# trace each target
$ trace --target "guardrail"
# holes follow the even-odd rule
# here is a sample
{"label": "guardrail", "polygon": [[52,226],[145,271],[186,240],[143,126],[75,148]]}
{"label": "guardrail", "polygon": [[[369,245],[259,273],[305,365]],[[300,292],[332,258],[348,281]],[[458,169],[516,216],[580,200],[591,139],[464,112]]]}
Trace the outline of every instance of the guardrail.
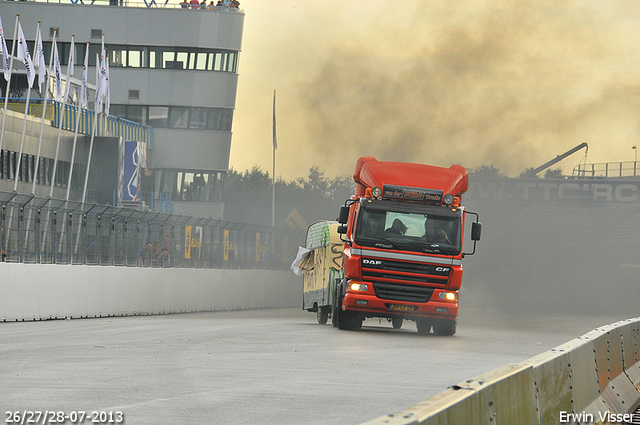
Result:
{"label": "guardrail", "polygon": [[640,317],[619,322],[599,328],[569,342],[521,363],[508,365],[453,386],[436,396],[400,413],[381,417],[365,423],[369,425],[447,425],[460,424],[471,425],[490,424],[547,425],[563,423],[598,424],[631,422],[631,414],[640,404]]}
{"label": "guardrail", "polygon": [[288,270],[291,260],[295,255],[304,235],[293,230],[213,219],[92,204],[14,193],[0,192],[0,246],[4,252],[3,261],[19,263],[151,267],[258,269],[271,270]]}

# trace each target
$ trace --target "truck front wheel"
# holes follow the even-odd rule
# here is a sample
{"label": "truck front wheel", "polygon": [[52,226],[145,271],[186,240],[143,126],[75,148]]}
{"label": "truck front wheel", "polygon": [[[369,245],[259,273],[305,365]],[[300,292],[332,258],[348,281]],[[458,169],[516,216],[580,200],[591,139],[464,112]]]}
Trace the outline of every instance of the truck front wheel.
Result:
{"label": "truck front wheel", "polygon": [[333,327],[339,327],[341,304],[342,297],[341,293],[341,289],[342,285],[338,282],[341,280],[337,279],[334,282],[334,287],[332,301],[332,323]]}
{"label": "truck front wheel", "polygon": [[432,326],[432,324],[430,320],[422,319],[418,319],[420,320],[416,320],[416,324],[417,332],[422,335],[426,335],[430,333]]}
{"label": "truck front wheel", "polygon": [[342,301],[346,291],[346,280],[342,279],[334,292],[334,298],[332,314],[332,323],[334,327],[337,327],[342,330],[356,330],[361,328],[364,319],[360,314],[350,311],[342,311]]}
{"label": "truck front wheel", "polygon": [[357,313],[350,311],[340,311],[340,317],[338,323],[338,328],[342,330],[357,330],[361,329],[363,321],[363,317]]}
{"label": "truck front wheel", "polygon": [[434,326],[434,333],[441,336],[453,336],[456,332],[457,324],[457,320],[439,320]]}

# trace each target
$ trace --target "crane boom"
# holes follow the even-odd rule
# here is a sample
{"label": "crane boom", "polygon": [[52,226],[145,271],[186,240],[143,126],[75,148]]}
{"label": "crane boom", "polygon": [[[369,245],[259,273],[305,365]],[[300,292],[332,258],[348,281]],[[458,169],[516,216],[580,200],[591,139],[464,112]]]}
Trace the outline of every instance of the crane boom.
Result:
{"label": "crane boom", "polygon": [[531,171],[534,175],[559,162],[563,159],[585,147],[588,152],[588,145],[585,141],[577,146],[560,155],[555,158],[536,168]]}

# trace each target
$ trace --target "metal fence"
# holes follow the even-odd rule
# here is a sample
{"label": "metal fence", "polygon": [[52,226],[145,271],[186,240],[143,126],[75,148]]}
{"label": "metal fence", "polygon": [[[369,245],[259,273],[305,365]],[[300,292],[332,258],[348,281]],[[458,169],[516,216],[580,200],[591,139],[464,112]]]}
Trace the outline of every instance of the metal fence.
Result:
{"label": "metal fence", "polygon": [[572,176],[577,177],[608,177],[612,178],[619,177],[636,177],[640,175],[640,164],[636,161],[628,161],[626,162],[599,163],[579,164],[573,169]]}
{"label": "metal fence", "polygon": [[214,219],[132,209],[38,197],[13,192],[0,192],[0,244],[5,262],[141,267],[228,268],[286,270],[295,257],[298,245],[303,245],[304,232]]}

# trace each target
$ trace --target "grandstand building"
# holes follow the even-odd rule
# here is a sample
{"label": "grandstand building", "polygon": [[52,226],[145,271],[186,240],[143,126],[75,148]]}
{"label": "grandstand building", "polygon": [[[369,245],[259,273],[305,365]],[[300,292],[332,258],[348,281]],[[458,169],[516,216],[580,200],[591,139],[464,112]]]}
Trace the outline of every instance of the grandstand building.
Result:
{"label": "grandstand building", "polygon": [[[245,13],[234,8],[192,9],[169,4],[104,2],[80,0],[75,3],[50,3],[26,1],[0,1],[0,14],[9,51],[12,45],[14,24],[17,13],[29,47],[33,51],[37,21],[41,21],[41,29],[47,66],[54,32],[58,32],[57,41],[63,75],[66,75],[71,39],[75,35],[75,72],[71,79],[72,87],[80,85],[86,42],[90,42],[88,82],[95,85],[96,59],[103,37],[109,60],[110,102],[109,118],[101,120],[96,134],[87,201],[112,204],[116,197],[121,156],[117,144],[129,139],[144,143],[142,161],[142,198],[147,206],[170,198],[174,213],[206,217],[221,218],[223,214],[222,192],[229,159],[238,77],[238,63]],[[17,98],[24,98],[27,86],[24,65],[14,58],[14,72],[11,79],[10,104],[0,160],[0,191],[12,191],[17,180],[19,193],[30,193],[35,179],[37,196],[48,196],[50,181],[54,181],[54,198],[64,198],[73,152],[74,125],[76,117],[83,119],[83,114],[68,113],[70,123],[64,123],[55,179],[51,174],[58,130],[59,110],[53,112],[46,123],[40,156],[37,155],[41,112],[30,112],[20,169],[16,168],[21,142],[23,116]],[[74,162],[71,188],[72,198],[81,199],[92,125],[82,125]],[[78,103],[77,95],[72,89],[70,104]],[[34,90],[31,98],[42,99],[45,95]],[[6,85],[4,78],[0,78],[3,101]],[[39,157],[38,173],[33,173]],[[92,95],[88,110],[93,108]]]}

